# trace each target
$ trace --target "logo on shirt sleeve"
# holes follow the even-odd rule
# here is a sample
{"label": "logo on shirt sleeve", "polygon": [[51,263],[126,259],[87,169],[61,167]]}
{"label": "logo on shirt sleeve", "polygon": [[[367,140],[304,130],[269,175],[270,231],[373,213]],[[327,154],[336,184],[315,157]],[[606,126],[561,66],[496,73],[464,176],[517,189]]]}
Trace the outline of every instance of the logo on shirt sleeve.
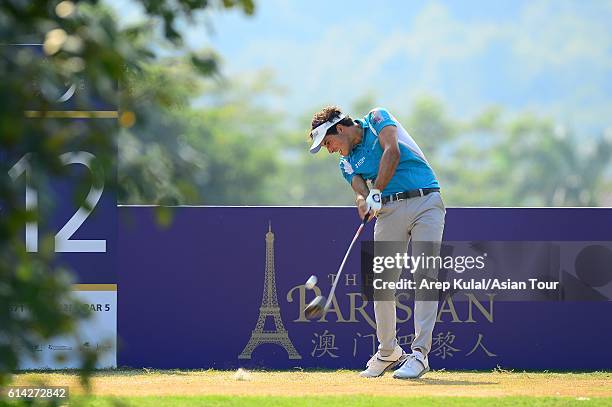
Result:
{"label": "logo on shirt sleeve", "polygon": [[354,172],[352,165],[346,159],[342,159],[340,162],[341,167],[346,174],[349,175],[353,174]]}
{"label": "logo on shirt sleeve", "polygon": [[374,110],[370,113],[372,114],[371,119],[371,120],[373,124],[378,124],[383,121],[384,118],[380,110]]}

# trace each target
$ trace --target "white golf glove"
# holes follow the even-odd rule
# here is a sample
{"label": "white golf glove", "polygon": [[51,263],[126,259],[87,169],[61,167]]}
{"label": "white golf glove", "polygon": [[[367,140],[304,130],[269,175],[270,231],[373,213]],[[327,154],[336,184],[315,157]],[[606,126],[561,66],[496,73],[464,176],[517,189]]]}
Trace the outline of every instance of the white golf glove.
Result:
{"label": "white golf glove", "polygon": [[375,217],[382,208],[381,195],[381,191],[378,189],[371,189],[367,198],[366,197],[367,210],[368,212],[372,211]]}

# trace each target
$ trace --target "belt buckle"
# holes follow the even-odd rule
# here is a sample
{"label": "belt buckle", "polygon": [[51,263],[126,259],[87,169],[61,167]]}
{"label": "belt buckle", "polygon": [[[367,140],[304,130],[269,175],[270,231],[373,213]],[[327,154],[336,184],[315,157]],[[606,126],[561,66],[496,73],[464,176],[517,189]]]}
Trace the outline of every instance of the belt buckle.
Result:
{"label": "belt buckle", "polygon": [[419,190],[420,197],[423,197],[424,196],[424,192],[422,188],[417,189]]}
{"label": "belt buckle", "polygon": [[394,201],[400,201],[401,199],[400,194],[402,193],[400,192],[393,194],[394,198],[395,198]]}

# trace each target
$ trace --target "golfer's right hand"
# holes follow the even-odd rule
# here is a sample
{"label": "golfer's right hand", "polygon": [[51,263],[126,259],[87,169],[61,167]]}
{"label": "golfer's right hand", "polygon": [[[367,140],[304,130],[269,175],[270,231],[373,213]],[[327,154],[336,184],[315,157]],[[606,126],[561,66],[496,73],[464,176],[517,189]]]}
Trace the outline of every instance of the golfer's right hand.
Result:
{"label": "golfer's right hand", "polygon": [[361,197],[357,199],[356,203],[358,211],[359,217],[363,220],[365,216],[369,211],[365,198]]}

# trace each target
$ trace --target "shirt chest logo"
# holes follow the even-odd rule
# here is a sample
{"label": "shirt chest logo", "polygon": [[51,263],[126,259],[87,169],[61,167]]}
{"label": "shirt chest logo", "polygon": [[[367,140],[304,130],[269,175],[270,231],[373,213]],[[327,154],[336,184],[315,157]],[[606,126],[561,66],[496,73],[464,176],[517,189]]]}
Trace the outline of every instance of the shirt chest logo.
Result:
{"label": "shirt chest logo", "polygon": [[355,168],[358,168],[365,162],[366,158],[365,156],[361,157],[355,164]]}

